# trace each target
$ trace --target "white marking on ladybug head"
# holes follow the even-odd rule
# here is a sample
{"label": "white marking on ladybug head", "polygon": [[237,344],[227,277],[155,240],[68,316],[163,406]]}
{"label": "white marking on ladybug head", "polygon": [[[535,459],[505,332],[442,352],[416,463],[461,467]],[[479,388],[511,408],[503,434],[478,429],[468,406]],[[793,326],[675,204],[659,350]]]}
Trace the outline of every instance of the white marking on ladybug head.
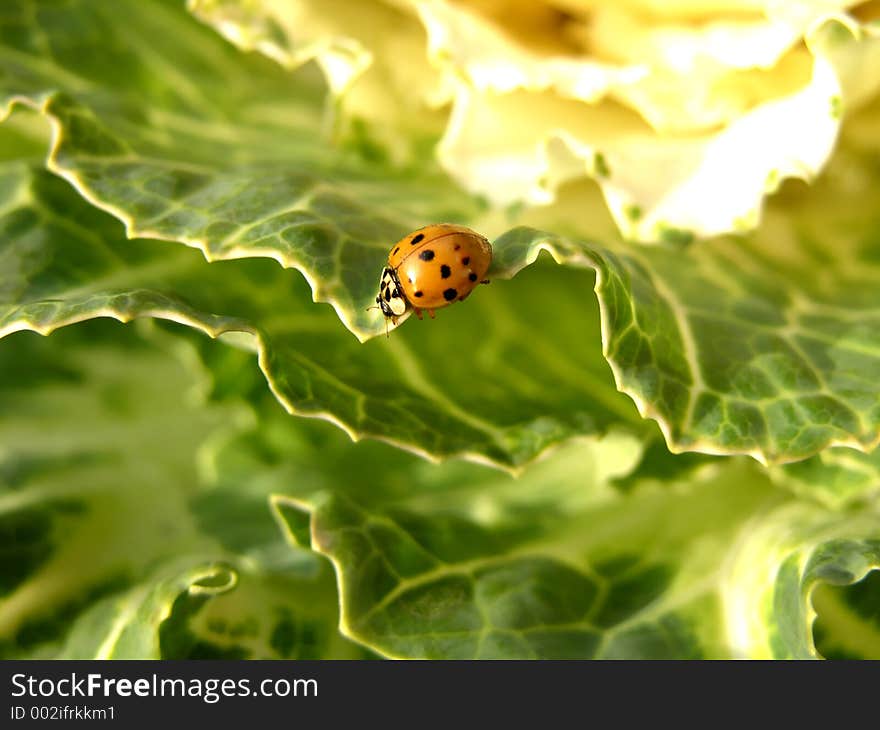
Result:
{"label": "white marking on ladybug head", "polygon": [[385,317],[390,318],[402,316],[407,311],[407,303],[397,277],[393,269],[386,267],[383,271],[380,280],[379,294],[376,301]]}

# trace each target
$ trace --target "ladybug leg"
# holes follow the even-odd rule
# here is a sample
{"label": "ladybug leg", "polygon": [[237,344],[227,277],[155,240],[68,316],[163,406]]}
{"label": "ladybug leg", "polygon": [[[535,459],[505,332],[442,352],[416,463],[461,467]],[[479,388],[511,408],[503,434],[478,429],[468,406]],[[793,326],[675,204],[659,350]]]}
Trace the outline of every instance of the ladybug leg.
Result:
{"label": "ladybug leg", "polygon": [[419,320],[422,320],[423,318],[422,310],[416,307],[412,307],[415,313]]}
{"label": "ladybug leg", "polygon": [[481,280],[480,283],[483,284],[489,284],[490,282],[491,281],[487,279],[485,280]]}
{"label": "ladybug leg", "polygon": [[435,319],[435,312],[433,309],[429,309],[427,310],[431,319]]}
{"label": "ladybug leg", "polygon": [[464,296],[459,297],[458,301],[462,301],[461,302],[465,301],[468,296],[469,296],[470,292],[467,292],[469,293],[462,295]]}

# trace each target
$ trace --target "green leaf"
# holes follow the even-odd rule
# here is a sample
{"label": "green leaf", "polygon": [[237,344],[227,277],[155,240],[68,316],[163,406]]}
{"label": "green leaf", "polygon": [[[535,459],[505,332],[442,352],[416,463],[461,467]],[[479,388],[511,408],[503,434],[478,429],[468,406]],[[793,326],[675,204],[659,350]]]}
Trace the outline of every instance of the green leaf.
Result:
{"label": "green leaf", "polygon": [[147,573],[138,585],[96,602],[75,619],[62,651],[56,658],[69,659],[93,658],[102,659],[126,658],[155,659],[162,658],[160,629],[168,620],[182,599],[187,599],[198,609],[213,596],[221,595],[235,586],[237,574],[227,566],[213,565],[186,568],[171,565],[157,574]]}
{"label": "green leaf", "polygon": [[802,502],[785,506],[752,523],[735,559],[729,565],[729,578],[725,588],[725,607],[731,639],[738,655],[759,658],[806,658],[818,655],[813,629],[817,609],[825,617],[817,628],[820,647],[829,650],[829,657],[835,657],[834,647],[840,642],[849,647],[863,643],[869,653],[876,639],[876,627],[842,622],[840,613],[825,600],[829,588],[855,585],[880,566],[880,512],[872,508],[849,514],[828,512]]}
{"label": "green leaf", "polygon": [[[446,218],[500,231],[504,224],[458,191],[425,156],[415,168],[397,168],[321,136],[323,105],[320,83],[308,71],[291,74],[257,54],[241,55],[171,2],[70,3],[46,5],[20,0],[10,7],[0,28],[0,88],[8,103],[31,104],[54,122],[55,133],[48,167],[67,178],[88,200],[124,220],[129,235],[170,239],[201,249],[210,260],[268,256],[305,274],[316,300],[331,303],[346,326],[362,340],[384,331],[381,314],[367,311],[389,244],[411,227]],[[847,120],[845,141],[822,180],[808,188],[792,182],[771,200],[755,235],[687,244],[672,232],[666,245],[643,249],[607,237],[604,247],[583,239],[607,231],[607,214],[591,215],[597,203],[579,187],[573,216],[565,220],[565,201],[549,213],[519,212],[521,221],[544,219],[569,238],[517,228],[496,239],[493,278],[513,276],[546,249],[565,266],[597,270],[604,350],[620,388],[633,397],[643,415],[658,420],[671,450],[750,455],[769,464],[804,459],[833,444],[871,451],[880,440],[880,410],[869,373],[877,368],[877,207],[878,171],[876,138],[859,132],[878,112],[870,109]],[[483,413],[456,420],[466,442],[484,442],[475,450],[503,463],[521,464],[555,437],[537,435],[571,430],[571,422],[529,427],[535,446],[511,457],[507,434],[485,428]],[[525,299],[518,286],[496,282],[518,327],[525,307],[544,307],[545,317],[575,311],[589,324],[593,306],[580,283],[578,302],[557,300],[551,292],[566,289],[567,274],[556,272],[540,283],[541,296]],[[426,397],[424,390],[411,383],[416,399],[378,415],[403,431],[422,430],[413,447],[438,455],[463,451],[462,443],[426,447],[436,404],[407,417]],[[450,327],[487,316],[477,303],[490,295],[481,290],[471,303],[442,312]],[[377,429],[357,408],[343,414],[330,411],[353,435]],[[348,357],[327,367],[331,377],[345,382]],[[280,398],[292,406],[303,394],[284,392],[289,380],[278,386]],[[594,369],[584,352],[565,371]],[[582,342],[595,336],[589,326],[568,336]],[[395,365],[420,380],[398,352]],[[166,301],[141,302],[141,309],[164,309]],[[436,350],[448,354],[450,345],[434,338]],[[289,357],[281,347],[264,360]],[[345,399],[357,401],[357,387]]]}
{"label": "green leaf", "polygon": [[[630,436],[573,441],[526,468],[517,480],[471,463],[453,462],[437,467],[378,443],[347,444],[333,429],[291,420],[263,408],[254,427],[215,445],[209,457],[214,469],[236,480],[241,473],[274,494],[273,507],[289,542],[317,550],[332,560],[341,588],[343,633],[384,656],[423,658],[576,658],[599,657],[663,658],[820,657],[812,639],[813,597],[827,585],[852,585],[877,563],[876,550],[880,540],[880,511],[866,507],[856,512],[833,512],[772,488],[765,470],[747,459],[711,460],[656,478],[647,464],[659,461]],[[865,625],[863,634],[850,627],[848,644],[871,639],[873,629]]]}
{"label": "green leaf", "polygon": [[859,582],[843,587],[827,584],[818,587],[813,596],[813,603],[818,615],[813,629],[818,650],[827,658],[842,659],[862,658],[875,660],[880,659],[880,570],[873,570]]}
{"label": "green leaf", "polygon": [[590,461],[588,446],[572,445],[532,467],[513,484],[468,467],[468,473],[447,474],[448,483],[436,477],[429,490],[377,504],[373,492],[400,479],[391,468],[356,490],[372,507],[356,503],[353,492],[275,499],[286,519],[298,510],[311,514],[312,547],[331,558],[340,580],[343,632],[386,656],[404,658],[806,658],[819,656],[813,644],[811,594],[822,583],[849,584],[879,564],[880,514],[871,511],[855,519],[790,502],[771,491],[757,468],[740,462],[709,470],[672,488],[642,484],[626,495],[615,491],[582,466]]}
{"label": "green leaf", "polygon": [[[4,535],[4,595],[0,631],[20,644],[52,639],[84,602],[128,584],[129,576],[147,570],[153,561],[173,558],[180,550],[197,550],[198,539],[184,528],[176,540],[162,534],[181,530],[180,519],[187,519],[183,511],[176,522],[168,517],[185,497],[174,488],[194,480],[192,454],[201,439],[224,419],[235,418],[235,409],[217,407],[211,410],[181,411],[178,400],[189,384],[182,373],[131,338],[121,337],[117,346],[87,338],[60,360],[43,338],[29,333],[17,335],[0,348],[4,405],[0,430]],[[158,452],[164,457],[156,463],[150,457]],[[154,598],[160,603],[169,596],[163,593]]]}
{"label": "green leaf", "polygon": [[619,388],[634,398],[642,415],[658,420],[671,450],[723,454],[749,454],[764,463],[783,463],[809,457],[830,446],[848,446],[869,453],[880,442],[880,407],[873,375],[880,367],[880,265],[880,199],[880,150],[875,141],[863,148],[851,142],[841,148],[824,177],[809,187],[793,183],[769,203],[761,226],[754,235],[703,241],[690,247],[619,245],[613,252],[572,237],[564,238],[530,229],[515,229],[495,242],[504,259],[498,264],[515,272],[545,248],[560,262],[597,268],[604,349]]}
{"label": "green leaf", "polygon": [[[376,437],[437,459],[460,455],[514,469],[571,436],[602,433],[620,425],[641,432],[647,429],[626,397],[616,391],[600,350],[598,315],[592,300],[582,301],[582,291],[591,274],[538,266],[519,278],[515,287],[489,287],[465,307],[450,309],[442,324],[424,322],[362,346],[338,327],[331,311],[310,304],[303,282],[268,261],[252,260],[208,264],[195,252],[147,241],[122,239],[119,223],[82,201],[64,182],[46,173],[32,173],[24,164],[0,165],[0,229],[6,233],[0,245],[10,265],[0,275],[0,334],[28,328],[45,334],[61,326],[97,317],[113,317],[122,321],[148,316],[182,323],[258,352],[260,365],[274,394],[291,413],[331,420],[354,438]],[[583,314],[573,322],[554,314],[575,307]]]}
{"label": "green leaf", "polygon": [[[271,400],[254,398],[257,420],[234,404],[254,385],[248,353],[214,345],[212,398],[205,402],[206,384],[188,374],[199,366],[189,345],[169,359],[166,339],[153,332],[147,340],[119,324],[93,323],[55,333],[47,340],[21,332],[0,345],[4,402],[11,408],[0,436],[18,458],[4,461],[6,535],[15,533],[8,565],[26,565],[2,607],[19,606],[26,621],[16,629],[4,621],[4,656],[303,657],[353,655],[334,629],[335,603],[325,568],[292,544],[306,545],[301,514],[311,515],[310,543],[334,561],[342,591],[341,631],[384,656],[630,657],[812,656],[809,599],[815,586],[856,582],[877,564],[880,516],[873,510],[841,515],[790,500],[771,488],[758,466],[738,459],[707,465],[668,483],[638,481],[622,491],[613,486],[642,460],[641,446],[631,435],[571,441],[515,479],[491,469],[458,461],[437,466],[377,442],[353,445],[331,425],[288,418]],[[125,443],[135,453],[95,464],[70,445]],[[56,433],[51,442],[67,459],[48,461],[38,458],[48,447],[36,434]],[[52,530],[40,528],[22,502],[48,517]],[[241,383],[222,381],[238,362]],[[207,422],[200,434],[186,411]]]}
{"label": "green leaf", "polygon": [[775,481],[801,495],[818,500],[834,508],[841,508],[849,504],[872,500],[880,493],[880,450],[876,449],[868,455],[848,448],[829,448],[806,460],[776,467],[771,472]]}
{"label": "green leaf", "polygon": [[[252,494],[249,500],[231,484],[221,484],[199,461],[204,446],[252,423],[252,412],[239,400],[205,402],[206,376],[190,346],[156,332],[143,333],[103,321],[65,330],[48,340],[29,333],[17,333],[0,344],[0,638],[0,654],[6,657],[127,658],[180,658],[206,656],[307,657],[363,656],[336,632],[336,595],[331,574],[313,554],[291,550],[279,533],[266,494]],[[227,493],[222,521],[235,527],[222,530],[217,513],[218,496]]]}
{"label": "green leaf", "polygon": [[356,659],[372,658],[371,654],[341,636],[335,622],[338,611],[337,600],[331,572],[322,565],[313,579],[295,581],[280,575],[268,578],[244,574],[235,590],[212,599],[203,607],[187,594],[180,596],[170,619],[162,626],[162,658],[213,659]]}
{"label": "green leaf", "polygon": [[20,0],[8,7],[0,25],[0,103],[31,105],[52,121],[55,131],[48,167],[67,179],[90,201],[124,221],[129,236],[174,240],[200,249],[211,260],[266,256],[305,275],[316,301],[331,303],[347,327],[361,339],[384,332],[384,319],[378,311],[366,311],[375,298],[383,260],[393,242],[428,219],[469,217],[477,206],[448,183],[432,164],[397,171],[334,145],[321,133],[322,91],[319,80],[307,71],[293,77],[257,54],[244,56],[185,13],[180,3],[170,0],[99,3],[80,0],[52,5]]}
{"label": "green leaf", "polygon": [[[196,501],[200,527],[233,552],[282,566],[284,555],[269,537],[266,515],[253,509],[268,494],[285,543],[299,565],[300,547],[310,546],[332,559],[342,591],[341,631],[370,649],[386,656],[707,657],[817,656],[811,637],[813,591],[828,583],[844,584],[859,580],[872,563],[880,535],[880,514],[874,509],[836,514],[772,489],[762,468],[747,460],[712,460],[656,478],[650,475],[659,455],[648,456],[637,439],[624,435],[570,441],[515,478],[482,466],[455,461],[438,466],[377,442],[352,444],[330,424],[288,418],[255,384],[247,369],[254,367],[245,352],[215,346],[202,353],[215,380],[211,398],[221,404],[247,396],[256,408],[257,420],[243,428],[222,432],[203,448],[200,460],[215,486]],[[445,634],[450,620],[466,624],[462,633]],[[484,624],[469,625],[474,616],[487,617]],[[600,588],[591,598],[590,581]]]}

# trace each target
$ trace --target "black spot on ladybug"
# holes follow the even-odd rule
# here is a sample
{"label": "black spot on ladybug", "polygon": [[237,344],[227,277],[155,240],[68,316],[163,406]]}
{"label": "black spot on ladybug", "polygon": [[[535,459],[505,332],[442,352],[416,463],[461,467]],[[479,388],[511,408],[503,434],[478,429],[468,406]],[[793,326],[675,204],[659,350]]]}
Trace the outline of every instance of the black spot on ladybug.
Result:
{"label": "black spot on ladybug", "polygon": [[471,257],[464,257],[462,260],[463,265],[467,266],[469,264],[470,258]]}
{"label": "black spot on ladybug", "polygon": [[423,297],[423,292],[421,291],[416,291],[414,294],[415,297],[419,298]]}
{"label": "black spot on ladybug", "polygon": [[392,255],[396,255],[399,251],[399,246],[395,248],[392,254]]}
{"label": "black spot on ladybug", "polygon": [[385,291],[384,296],[385,302],[390,301],[391,295],[391,290],[390,288]]}
{"label": "black spot on ladybug", "polygon": [[381,288],[383,291],[386,287],[387,289],[388,284],[387,280],[383,280],[381,284]]}
{"label": "black spot on ladybug", "polygon": [[430,250],[426,250],[419,253],[419,258],[424,261],[431,261],[434,257],[434,251]]}
{"label": "black spot on ladybug", "polygon": [[423,240],[425,236],[423,236],[425,235],[420,233],[412,238],[411,241],[411,245],[415,245],[422,241]]}
{"label": "black spot on ladybug", "polygon": [[448,301],[453,301],[458,296],[456,289],[452,288],[447,288],[443,293],[444,299]]}
{"label": "black spot on ladybug", "polygon": [[400,298],[400,293],[396,288],[392,293],[392,297],[395,298]]}
{"label": "black spot on ladybug", "polygon": [[413,281],[411,277],[408,277],[408,281],[411,285],[413,282]]}
{"label": "black spot on ladybug", "polygon": [[476,281],[478,277],[477,276],[475,273],[471,272],[468,277],[471,282],[472,282]]}
{"label": "black spot on ladybug", "polygon": [[454,250],[459,250],[461,248],[460,244],[456,244],[454,247]]}
{"label": "black spot on ladybug", "polygon": [[444,264],[445,265],[441,265],[441,277],[444,279],[449,278],[451,274],[451,270],[450,267]]}

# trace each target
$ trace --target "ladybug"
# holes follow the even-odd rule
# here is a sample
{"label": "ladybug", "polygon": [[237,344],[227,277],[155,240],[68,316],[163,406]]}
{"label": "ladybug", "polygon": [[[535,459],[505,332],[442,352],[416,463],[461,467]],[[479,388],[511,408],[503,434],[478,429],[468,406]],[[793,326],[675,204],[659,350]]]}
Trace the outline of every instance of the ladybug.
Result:
{"label": "ladybug", "polygon": [[395,244],[390,251],[387,265],[382,272],[379,291],[376,301],[384,316],[394,323],[411,307],[421,320],[423,308],[434,318],[434,310],[458,301],[464,301],[477,285],[490,283],[485,277],[492,261],[492,247],[485,237],[464,226],[446,223],[428,225],[411,233]]}

